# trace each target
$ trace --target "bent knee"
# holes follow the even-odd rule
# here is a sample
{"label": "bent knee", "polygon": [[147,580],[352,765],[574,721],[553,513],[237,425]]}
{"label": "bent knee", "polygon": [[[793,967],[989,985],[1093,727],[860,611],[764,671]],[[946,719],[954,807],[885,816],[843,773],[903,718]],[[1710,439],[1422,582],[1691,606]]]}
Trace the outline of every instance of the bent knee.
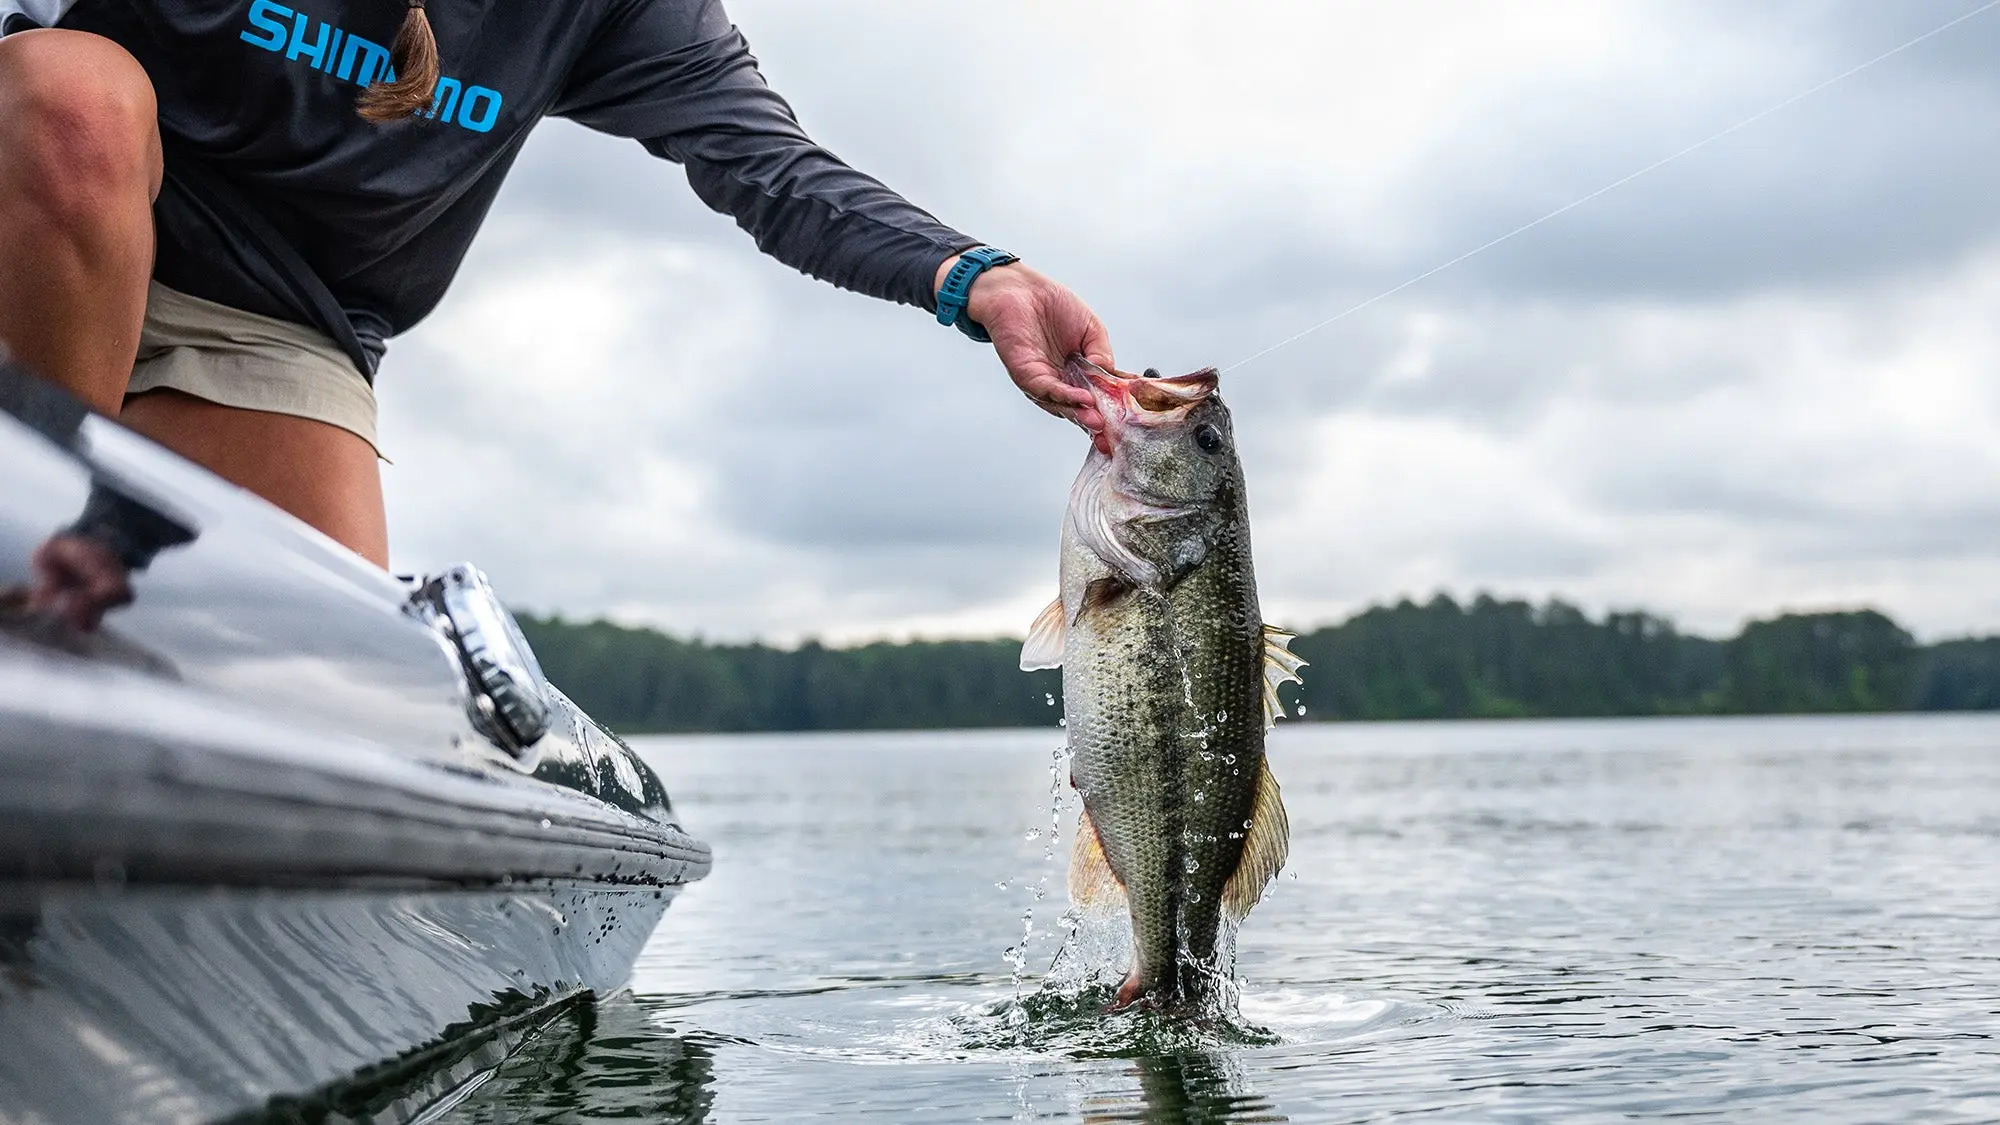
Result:
{"label": "bent knee", "polygon": [[131,55],[111,41],[89,33],[40,29],[0,38],[0,193],[24,194],[58,223],[87,222],[111,208],[130,206],[137,191],[148,201],[157,193],[161,167],[156,99],[149,78]]}

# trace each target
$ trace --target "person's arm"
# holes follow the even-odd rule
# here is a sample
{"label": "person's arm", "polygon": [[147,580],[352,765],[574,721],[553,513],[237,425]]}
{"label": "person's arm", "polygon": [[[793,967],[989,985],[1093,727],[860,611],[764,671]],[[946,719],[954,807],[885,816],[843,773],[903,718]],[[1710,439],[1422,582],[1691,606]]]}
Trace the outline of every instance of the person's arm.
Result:
{"label": "person's arm", "polygon": [[[637,139],[654,154],[683,165],[693,190],[713,209],[731,215],[764,252],[816,278],[860,293],[933,310],[938,286],[958,253],[978,244],[812,142],[786,102],[766,84],[743,38],[716,1],[619,0],[552,112],[606,133]],[[985,326],[1014,382],[1035,402],[1094,431],[1101,428],[1087,392],[1063,384],[1060,373],[1067,356],[1080,351],[1110,367],[1109,341],[1093,314],[1068,290],[1023,265],[986,270],[972,288],[968,314]]]}

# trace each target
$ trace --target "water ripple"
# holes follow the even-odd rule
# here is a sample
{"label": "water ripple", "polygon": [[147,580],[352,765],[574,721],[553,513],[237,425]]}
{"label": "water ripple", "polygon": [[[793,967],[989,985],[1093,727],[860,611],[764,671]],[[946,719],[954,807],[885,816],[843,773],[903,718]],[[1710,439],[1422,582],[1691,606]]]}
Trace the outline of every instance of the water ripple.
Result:
{"label": "water ripple", "polygon": [[[1779,1122],[2000,1121],[2000,722],[1993,717],[1321,726],[1280,731],[1271,750],[1294,824],[1291,873],[1241,931],[1237,1015],[1201,1026],[1101,1010],[1116,963],[1087,981],[1039,978],[1067,933],[1029,888],[1062,885],[1047,859],[1047,761],[1055,733],[648,742],[643,748],[672,785],[679,810],[717,845],[716,875],[683,895],[641,960],[633,994],[603,1002],[596,1029],[550,1038],[568,1054],[524,1052],[448,1120],[577,1120],[622,1116],[665,1121],[1621,1122],[1658,1116]],[[1021,938],[1030,914],[1020,980],[1003,957]]]}

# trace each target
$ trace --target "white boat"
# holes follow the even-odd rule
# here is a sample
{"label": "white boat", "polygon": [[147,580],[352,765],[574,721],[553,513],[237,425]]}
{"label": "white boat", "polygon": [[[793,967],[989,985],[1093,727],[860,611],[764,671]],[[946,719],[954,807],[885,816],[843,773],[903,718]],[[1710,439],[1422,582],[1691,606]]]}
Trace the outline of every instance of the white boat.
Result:
{"label": "white boat", "polygon": [[[81,407],[50,387],[0,365],[0,1044],[0,1122],[191,1122],[243,1118],[411,1120],[449,1103],[484,1058],[577,997],[616,990],[679,888],[709,871],[710,849],[683,830],[654,771],[547,682],[505,609],[470,566],[411,581],[384,573],[263,502]],[[130,602],[103,604],[103,619],[53,608],[33,555],[60,536],[84,536],[113,558]]]}

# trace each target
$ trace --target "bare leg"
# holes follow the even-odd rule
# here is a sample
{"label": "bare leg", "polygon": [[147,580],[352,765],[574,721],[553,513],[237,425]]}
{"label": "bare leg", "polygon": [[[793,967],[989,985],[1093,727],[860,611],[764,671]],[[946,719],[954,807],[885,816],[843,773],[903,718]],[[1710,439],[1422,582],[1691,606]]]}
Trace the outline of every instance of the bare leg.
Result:
{"label": "bare leg", "polygon": [[105,38],[78,32],[42,29],[0,38],[0,341],[27,366],[68,389],[105,415],[117,417],[134,362],[153,257],[151,202],[160,188],[162,160],[154,92],[142,68],[128,53]]}
{"label": "bare leg", "polygon": [[377,453],[367,442],[340,427],[288,415],[227,407],[169,389],[135,395],[126,402],[122,421],[131,428],[275,504],[381,567],[387,567],[387,538]]}
{"label": "bare leg", "polygon": [[127,52],[102,36],[43,29],[0,38],[0,341],[25,365],[78,395],[93,408],[267,499],[377,564],[387,564],[385,520],[376,455],[365,441],[335,426],[285,415],[226,407],[168,390],[125,399],[143,320],[154,247],[151,206],[159,191],[163,166],[154,91],[143,70]]}

